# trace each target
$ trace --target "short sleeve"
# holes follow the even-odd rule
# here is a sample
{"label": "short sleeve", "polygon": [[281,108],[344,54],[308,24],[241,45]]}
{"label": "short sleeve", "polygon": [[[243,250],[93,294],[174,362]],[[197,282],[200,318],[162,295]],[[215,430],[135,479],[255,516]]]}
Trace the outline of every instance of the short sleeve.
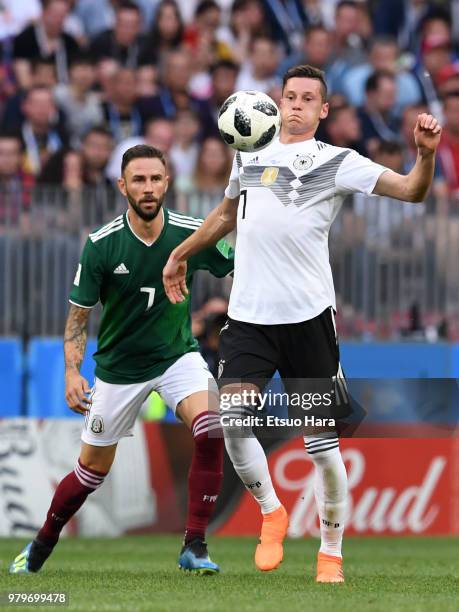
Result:
{"label": "short sleeve", "polygon": [[240,193],[239,170],[237,162],[237,157],[235,154],[233,161],[231,172],[228,185],[225,191],[225,196],[230,199],[234,199],[239,197]]}
{"label": "short sleeve", "polygon": [[98,250],[89,237],[83,250],[77,269],[70,294],[69,301],[73,304],[82,307],[90,308],[96,305],[99,300],[100,294],[100,289],[103,277],[103,264],[101,256]]}
{"label": "short sleeve", "polygon": [[200,253],[196,255],[196,259],[193,266],[196,269],[207,270],[215,276],[220,278],[226,276],[232,272],[234,268],[234,252],[232,247],[222,238],[215,246],[204,250]]}
{"label": "short sleeve", "polygon": [[388,168],[376,163],[352,150],[343,160],[338,170],[335,181],[338,190],[348,192],[359,192],[371,195],[378,180],[381,174],[389,169]]}

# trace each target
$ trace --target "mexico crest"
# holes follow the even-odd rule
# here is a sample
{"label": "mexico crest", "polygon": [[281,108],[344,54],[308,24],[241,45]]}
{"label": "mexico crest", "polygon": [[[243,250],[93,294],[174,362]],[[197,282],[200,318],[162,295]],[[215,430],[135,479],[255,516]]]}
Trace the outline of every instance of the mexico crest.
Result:
{"label": "mexico crest", "polygon": [[90,430],[95,434],[100,434],[104,432],[104,425],[103,418],[99,415],[95,415],[91,418],[90,425]]}

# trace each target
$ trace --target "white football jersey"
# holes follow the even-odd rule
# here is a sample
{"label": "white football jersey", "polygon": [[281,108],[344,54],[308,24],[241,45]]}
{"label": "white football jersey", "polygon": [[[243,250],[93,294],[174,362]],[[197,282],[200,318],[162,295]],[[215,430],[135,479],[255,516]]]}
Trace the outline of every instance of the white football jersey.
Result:
{"label": "white football jersey", "polygon": [[313,318],[330,306],[336,307],[334,288],[329,258],[328,241],[329,229],[339,210],[345,196],[353,191],[371,194],[379,177],[387,168],[375,163],[352,150],[332,146],[313,139],[293,144],[282,144],[277,137],[267,148],[255,153],[236,152],[228,187],[224,193],[230,198],[239,197],[234,279],[228,313],[235,320],[259,324],[281,324],[301,322]]}

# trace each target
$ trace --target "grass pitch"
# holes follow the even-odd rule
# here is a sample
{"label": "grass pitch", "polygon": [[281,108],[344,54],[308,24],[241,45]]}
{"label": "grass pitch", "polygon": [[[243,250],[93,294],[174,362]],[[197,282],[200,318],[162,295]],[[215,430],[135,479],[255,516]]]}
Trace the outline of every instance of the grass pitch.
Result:
{"label": "grass pitch", "polygon": [[[459,540],[450,538],[345,538],[345,584],[323,585],[314,583],[315,559],[318,543],[314,540],[291,540],[286,543],[284,561],[278,570],[265,574],[256,570],[253,561],[256,538],[210,538],[211,557],[221,565],[222,573],[215,577],[192,576],[178,571],[176,561],[180,544],[180,536],[155,536],[126,537],[115,539],[63,539],[40,573],[33,575],[9,575],[6,568],[26,542],[15,539],[0,539],[0,593],[15,592],[68,592],[70,603],[61,610],[102,610],[176,612],[300,612],[391,611],[415,611],[442,612],[459,610]],[[57,609],[46,606],[39,606],[40,610]],[[29,610],[37,608],[21,607]]]}

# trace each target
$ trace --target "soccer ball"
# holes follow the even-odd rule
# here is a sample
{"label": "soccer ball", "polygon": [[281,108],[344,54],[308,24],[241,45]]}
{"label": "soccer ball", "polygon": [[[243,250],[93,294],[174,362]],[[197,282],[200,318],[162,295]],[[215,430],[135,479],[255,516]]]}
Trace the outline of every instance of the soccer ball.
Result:
{"label": "soccer ball", "polygon": [[260,150],[270,144],[279,131],[280,125],[280,112],[275,102],[266,94],[256,91],[239,91],[228,97],[220,109],[218,119],[218,125],[222,139],[231,147],[242,152],[252,152]]}

